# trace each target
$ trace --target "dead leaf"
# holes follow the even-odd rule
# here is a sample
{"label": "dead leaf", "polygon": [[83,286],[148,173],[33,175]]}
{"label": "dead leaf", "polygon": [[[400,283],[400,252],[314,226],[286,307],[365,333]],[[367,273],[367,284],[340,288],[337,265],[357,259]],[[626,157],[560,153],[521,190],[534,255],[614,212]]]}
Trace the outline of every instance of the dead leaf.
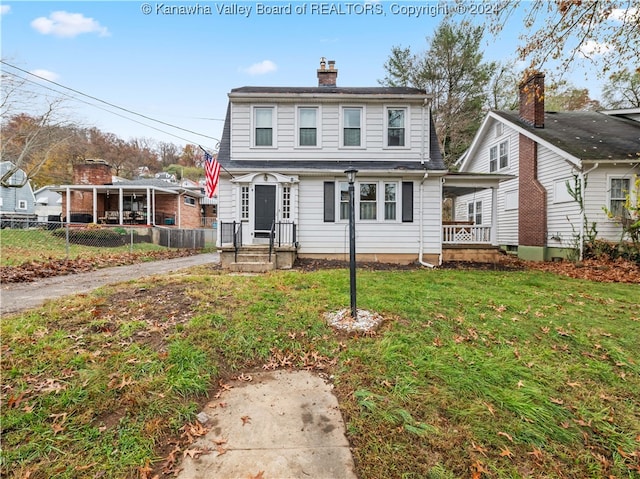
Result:
{"label": "dead leaf", "polygon": [[250,416],[246,415],[244,416],[242,416],[241,419],[243,424],[242,424],[243,426],[251,422],[251,420]]}
{"label": "dead leaf", "polygon": [[237,377],[238,380],[246,382],[250,382],[253,379],[251,375],[246,375],[243,373]]}
{"label": "dead leaf", "polygon": [[563,399],[551,397],[549,399],[551,403],[553,403],[559,405],[563,405],[564,403]]}
{"label": "dead leaf", "polygon": [[484,473],[488,473],[489,472],[480,461],[475,461],[475,462],[471,464],[470,468],[472,475],[472,479],[481,479],[482,474]]}
{"label": "dead leaf", "polygon": [[500,432],[496,433],[500,436],[504,436],[505,437],[511,442],[513,442],[513,440],[512,436],[507,433],[503,432]]}
{"label": "dead leaf", "polygon": [[252,475],[248,476],[248,479],[264,479],[264,471],[261,471],[255,475]]}
{"label": "dead leaf", "polygon": [[524,384],[522,380],[519,380],[516,386],[518,387],[516,388],[521,388],[525,385]]}
{"label": "dead leaf", "polygon": [[501,450],[500,455],[502,457],[507,457],[511,458],[513,457],[513,453],[507,448],[509,447],[505,447]]}
{"label": "dead leaf", "polygon": [[543,455],[541,450],[537,448],[534,447],[532,452],[530,452],[527,454],[532,456],[537,460],[541,460],[543,459]]}

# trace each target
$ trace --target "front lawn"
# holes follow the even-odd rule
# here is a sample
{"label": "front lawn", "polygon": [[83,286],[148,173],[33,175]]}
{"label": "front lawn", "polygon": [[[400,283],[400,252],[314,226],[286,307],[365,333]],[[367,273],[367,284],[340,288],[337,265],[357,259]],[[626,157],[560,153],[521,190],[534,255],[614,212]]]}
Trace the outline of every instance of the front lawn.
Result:
{"label": "front lawn", "polygon": [[2,474],[14,478],[149,477],[175,471],[188,440],[199,432],[195,418],[201,407],[229,378],[261,368],[311,368],[331,376],[342,410],[360,478],[640,478],[640,310],[638,284],[606,284],[566,278],[539,271],[472,271],[456,270],[358,271],[358,307],[382,314],[387,319],[376,334],[353,336],[337,333],[327,326],[322,315],[349,306],[349,275],[346,269],[278,272],[259,276],[232,276],[205,266],[178,274],[106,288],[77,298],[48,303],[45,307],[2,319]]}

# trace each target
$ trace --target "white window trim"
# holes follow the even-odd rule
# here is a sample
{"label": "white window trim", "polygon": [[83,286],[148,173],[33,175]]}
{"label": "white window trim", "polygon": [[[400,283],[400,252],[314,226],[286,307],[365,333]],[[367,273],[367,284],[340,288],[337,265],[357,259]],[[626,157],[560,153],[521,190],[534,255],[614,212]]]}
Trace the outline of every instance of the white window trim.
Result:
{"label": "white window trim", "polygon": [[496,138],[497,138],[501,137],[504,133],[504,125],[502,122],[498,121],[495,125],[495,134]]}
{"label": "white window trim", "polygon": [[[265,104],[258,104],[252,106],[251,111],[251,148],[256,149],[277,149],[277,125],[277,117],[278,119],[277,105]],[[256,127],[255,122],[256,114],[256,110],[261,108],[270,108],[272,111],[272,145],[266,146],[256,145]]]}
{"label": "white window trim", "polygon": [[187,206],[195,207],[197,204],[197,202],[195,198],[189,196],[185,196],[184,199],[184,204]]}
{"label": "white window trim", "polygon": [[[488,148],[488,172],[493,173],[509,169],[510,161],[510,143],[508,138],[492,143]],[[506,166],[502,167],[500,165],[500,145],[506,143],[507,161]],[[497,160],[496,170],[491,170],[491,150],[496,147],[497,155],[496,162]]]}
{"label": "white window trim", "polygon": [[28,204],[27,200],[19,199],[17,202],[16,210],[27,210],[28,208]]}
{"label": "white window trim", "polygon": [[[467,203],[467,220],[469,220],[469,206],[473,206],[473,225],[478,226],[483,226],[485,218],[484,217],[484,206],[482,200],[473,200],[468,202]],[[481,222],[479,223],[475,222],[478,215],[478,205],[480,205],[480,216]]]}
{"label": "white window trim", "polygon": [[[384,126],[384,149],[401,150],[407,150],[411,148],[409,146],[410,142],[410,107],[405,105],[403,106],[394,106],[390,105],[384,107],[384,120],[383,118]],[[405,110],[404,136],[405,144],[402,146],[392,146],[388,145],[388,141],[389,137],[388,132],[389,128],[388,119],[388,114],[389,110]]]}
{"label": "white window trim", "polygon": [[[296,107],[295,118],[295,124],[296,148],[305,149],[318,149],[322,147],[322,132],[321,125],[322,111],[320,105],[299,105]],[[316,145],[300,145],[300,109],[316,109]]]}
{"label": "white window trim", "polygon": [[[359,150],[366,149],[366,127],[365,123],[366,113],[366,106],[362,105],[341,105],[340,108],[339,127],[340,131],[340,140],[339,148],[349,150]],[[344,146],[344,109],[359,109],[361,113],[360,122],[360,134],[361,144],[358,146]]]}
{"label": "white window trim", "polygon": [[[354,182],[354,205],[357,222],[361,223],[378,224],[376,223],[387,224],[391,224],[402,223],[402,193],[401,180],[383,180],[373,179],[371,180],[364,179]],[[374,183],[377,185],[376,192],[376,219],[360,219],[360,184],[367,184]],[[385,184],[396,184],[396,219],[385,219]],[[336,195],[335,199],[336,205],[336,223],[348,223],[349,219],[340,217],[340,208],[341,204],[340,197],[341,190],[340,185],[348,183],[342,179],[336,180]]]}
{"label": "white window trim", "polygon": [[[609,174],[607,177],[606,191],[607,193],[606,205],[607,209],[611,209],[611,200],[613,199],[611,194],[612,186],[612,180],[616,179],[621,180],[627,179],[629,183],[629,191],[624,194],[626,200],[626,195],[628,194],[632,195],[632,202],[636,199],[633,197],[634,191],[634,180],[633,176],[624,175]],[[621,200],[624,198],[616,198],[616,200]]]}
{"label": "white window trim", "polygon": [[[251,190],[250,185],[246,184],[247,185],[240,185],[238,195],[239,193],[239,210],[240,222],[248,222],[250,218],[251,204]],[[246,194],[246,198],[247,202],[245,206],[243,203],[243,189]]]}

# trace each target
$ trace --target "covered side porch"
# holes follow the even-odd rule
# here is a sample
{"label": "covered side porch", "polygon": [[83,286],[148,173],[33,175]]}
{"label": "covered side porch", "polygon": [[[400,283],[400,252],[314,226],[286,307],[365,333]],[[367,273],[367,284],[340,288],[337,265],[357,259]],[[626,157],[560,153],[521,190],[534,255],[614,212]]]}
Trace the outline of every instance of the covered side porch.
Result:
{"label": "covered side porch", "polygon": [[498,231],[498,187],[502,181],[513,179],[511,175],[460,173],[454,172],[449,174],[444,178],[443,189],[443,196],[445,203],[443,207],[442,238],[442,248],[443,262],[460,261],[487,262],[496,262],[499,254]]}

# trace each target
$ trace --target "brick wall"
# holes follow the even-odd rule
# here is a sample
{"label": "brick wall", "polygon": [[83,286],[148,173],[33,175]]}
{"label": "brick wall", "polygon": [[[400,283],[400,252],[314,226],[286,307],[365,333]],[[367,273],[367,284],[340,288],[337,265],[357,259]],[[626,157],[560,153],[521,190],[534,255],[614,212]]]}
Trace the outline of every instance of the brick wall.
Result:
{"label": "brick wall", "polygon": [[519,244],[525,246],[545,246],[547,234],[546,227],[546,200],[547,196],[546,191],[537,178],[537,143],[521,134],[519,140],[519,240]]}
{"label": "brick wall", "polygon": [[199,203],[196,199],[196,205],[191,205],[185,204],[185,196],[181,195],[177,196],[173,195],[156,195],[156,214],[174,218],[177,226],[178,222],[178,210],[180,213],[180,228],[201,228],[201,212]]}
{"label": "brick wall", "polygon": [[544,73],[537,72],[531,75],[519,85],[519,115],[521,120],[537,128],[544,128]]}
{"label": "brick wall", "polygon": [[86,163],[74,165],[73,172],[73,184],[80,185],[103,185],[112,183],[111,167],[107,163],[101,162],[88,162]]}

